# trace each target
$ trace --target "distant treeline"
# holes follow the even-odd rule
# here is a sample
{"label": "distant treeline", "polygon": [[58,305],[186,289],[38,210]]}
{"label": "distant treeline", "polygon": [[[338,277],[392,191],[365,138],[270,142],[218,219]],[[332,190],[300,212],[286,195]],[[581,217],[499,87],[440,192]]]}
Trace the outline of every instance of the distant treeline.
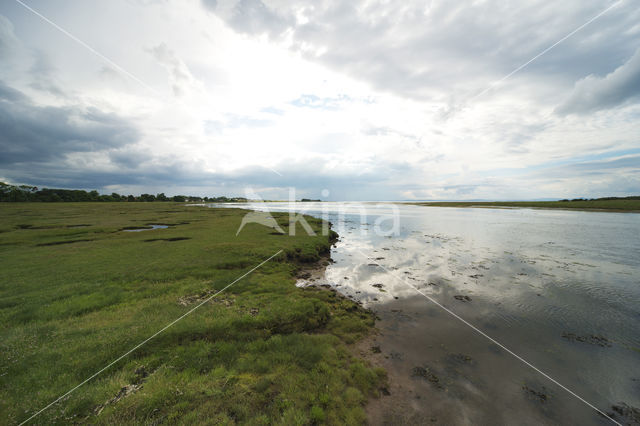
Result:
{"label": "distant treeline", "polygon": [[589,198],[564,199],[558,201],[562,202],[566,202],[587,201],[601,201],[622,200],[640,200],[640,196],[629,196],[625,197],[611,197],[593,198],[589,199]]}
{"label": "distant treeline", "polygon": [[206,197],[179,195],[168,197],[163,193],[155,194],[141,194],[140,196],[128,195],[122,195],[115,193],[108,195],[102,195],[95,191],[59,189],[53,189],[47,188],[39,189],[34,186],[24,185],[14,186],[0,181],[0,202],[153,202],[157,201],[192,202],[245,202],[248,200],[243,197]]}

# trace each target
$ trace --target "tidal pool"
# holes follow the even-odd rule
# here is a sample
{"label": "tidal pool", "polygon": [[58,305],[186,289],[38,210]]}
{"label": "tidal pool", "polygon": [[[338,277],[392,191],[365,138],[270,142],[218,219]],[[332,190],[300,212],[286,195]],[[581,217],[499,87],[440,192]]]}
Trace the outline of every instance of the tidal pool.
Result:
{"label": "tidal pool", "polygon": [[148,226],[141,228],[123,229],[124,232],[137,232],[153,230],[158,229],[165,229],[169,227],[166,225],[164,225],[150,224]]}
{"label": "tidal pool", "polygon": [[[640,214],[523,209],[448,208],[366,203],[267,203],[249,205],[258,210],[281,211],[292,210],[329,219],[341,237],[332,252],[333,263],[326,269],[326,281],[343,293],[377,312],[381,334],[374,339],[371,359],[386,367],[392,377],[391,395],[373,403],[369,413],[382,422],[400,418],[410,422],[433,422],[463,424],[613,424],[587,404],[591,404],[623,424],[634,415],[630,407],[640,407]],[[390,232],[395,218],[396,232]]]}

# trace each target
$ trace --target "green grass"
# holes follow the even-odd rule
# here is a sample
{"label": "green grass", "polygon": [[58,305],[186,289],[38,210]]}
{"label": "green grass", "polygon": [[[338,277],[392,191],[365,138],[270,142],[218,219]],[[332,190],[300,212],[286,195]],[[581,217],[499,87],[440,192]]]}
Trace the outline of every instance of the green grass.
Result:
{"label": "green grass", "polygon": [[409,203],[418,205],[442,207],[483,207],[487,208],[496,207],[546,208],[572,209],[581,210],[604,210],[632,212],[640,212],[640,200],[622,199],[616,199],[612,200],[593,200],[559,201],[528,201],[506,202],[431,202]]}
{"label": "green grass", "polygon": [[[98,424],[178,423],[187,424],[356,424],[364,422],[363,405],[384,379],[384,373],[353,357],[348,346],[370,332],[374,319],[370,313],[330,291],[313,288],[297,289],[294,277],[303,262],[316,261],[330,249],[329,237],[320,235],[321,220],[308,218],[318,236],[309,236],[300,228],[294,237],[273,235],[271,229],[253,223],[234,236],[245,211],[234,209],[213,209],[169,203],[2,203],[0,211],[0,423],[19,423],[211,295],[281,249],[281,254],[40,415],[35,424],[87,423]],[[168,224],[168,229],[139,232],[122,232],[123,228],[148,224]],[[287,230],[288,215],[276,215],[278,222]]]}

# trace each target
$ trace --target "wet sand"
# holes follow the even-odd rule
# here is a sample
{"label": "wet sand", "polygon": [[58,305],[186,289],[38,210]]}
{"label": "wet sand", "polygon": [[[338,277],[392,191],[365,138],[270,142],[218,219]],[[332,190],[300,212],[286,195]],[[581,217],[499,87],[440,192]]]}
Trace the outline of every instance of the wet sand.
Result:
{"label": "wet sand", "polygon": [[522,425],[561,424],[604,425],[613,423],[494,344],[420,296],[376,306],[374,310],[379,318],[376,334],[358,344],[358,353],[374,364],[387,370],[389,377],[389,388],[382,392],[379,399],[370,401],[366,411],[371,425],[408,424],[467,424],[472,425],[518,424]]}
{"label": "wet sand", "polygon": [[[352,346],[354,354],[387,371],[389,385],[379,390],[379,397],[370,400],[366,408],[369,425],[406,425],[429,424],[456,425],[491,425],[504,424],[537,425],[575,424],[588,425],[603,425],[614,424],[520,361],[420,295],[368,307],[377,315],[376,326],[371,335]],[[306,266],[299,272],[297,286],[316,286],[335,292],[326,276],[326,267],[333,261],[327,256],[321,262]],[[354,300],[348,295],[338,291],[339,295]]]}

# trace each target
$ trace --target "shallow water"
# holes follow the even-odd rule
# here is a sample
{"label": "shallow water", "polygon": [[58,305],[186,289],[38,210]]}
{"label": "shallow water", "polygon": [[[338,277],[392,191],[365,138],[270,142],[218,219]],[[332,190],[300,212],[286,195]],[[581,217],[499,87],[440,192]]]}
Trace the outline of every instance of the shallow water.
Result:
{"label": "shallow water", "polygon": [[147,225],[150,227],[131,229],[125,229],[122,231],[127,232],[137,232],[153,230],[160,229],[165,229],[169,227],[166,225],[158,225],[152,224],[154,225]]}
{"label": "shallow water", "polygon": [[[612,405],[622,402],[640,408],[640,214],[518,209],[442,208],[384,204],[324,203],[269,203],[255,207],[272,211],[295,210],[330,219],[341,238],[331,253],[335,262],[325,271],[328,282],[342,292],[378,312],[382,362],[397,376],[406,376],[401,391],[415,399],[408,407],[431,421],[475,424],[504,423],[537,424],[577,423],[608,424],[608,420],[595,414],[595,410],[507,352],[506,347],[599,409],[610,413]],[[415,367],[426,368],[438,377],[437,383],[415,374]],[[389,230],[395,213],[400,227],[391,235],[382,235],[374,229]],[[455,360],[472,359],[459,365]],[[503,345],[502,349],[486,335]],[[367,216],[360,215],[365,207]]]}

